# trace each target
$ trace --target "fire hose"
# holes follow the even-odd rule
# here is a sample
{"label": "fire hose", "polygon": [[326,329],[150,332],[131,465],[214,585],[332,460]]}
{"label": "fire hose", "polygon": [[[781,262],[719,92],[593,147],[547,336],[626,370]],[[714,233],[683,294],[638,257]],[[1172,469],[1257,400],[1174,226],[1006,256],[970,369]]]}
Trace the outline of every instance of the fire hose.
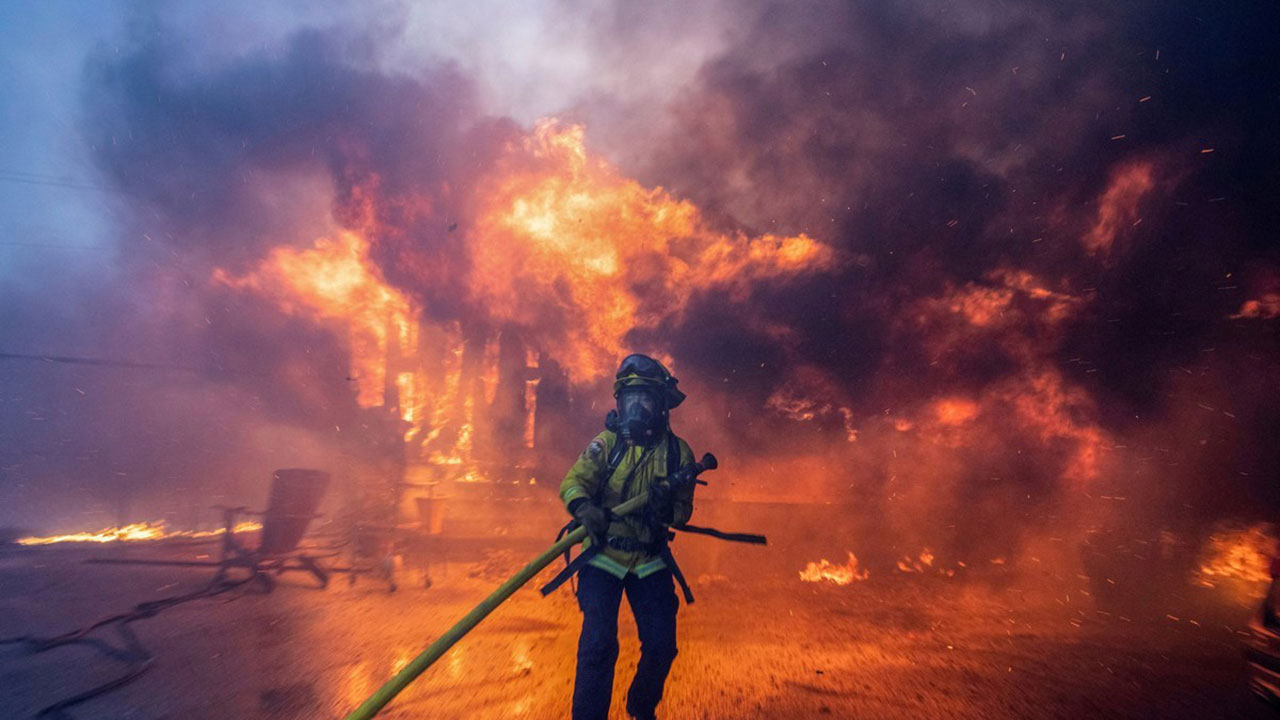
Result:
{"label": "fire hose", "polygon": [[[198,599],[214,597],[238,588],[257,578],[255,573],[243,579],[232,581],[217,577],[206,585],[194,591],[137,604],[132,610],[103,618],[82,628],[53,637],[20,636],[0,639],[0,645],[20,644],[30,653],[38,653],[74,643],[90,644],[115,658],[129,663],[129,667],[124,674],[88,690],[46,706],[37,712],[35,717],[65,717],[64,711],[72,707],[121,687],[135,680],[152,667],[156,656],[145,648],[129,626],[134,622],[152,617],[166,609]],[[108,643],[91,641],[88,637],[94,630],[115,625],[123,642],[123,648],[113,648]]]}
{"label": "fire hose", "polygon": [[[501,585],[348,715],[344,720],[370,720],[411,683],[494,610],[559,556],[586,537],[586,527],[578,527],[567,534]],[[706,452],[701,461],[688,466],[676,477],[667,481],[674,486],[695,482],[699,473],[718,467],[715,456]],[[614,517],[627,515],[646,507],[649,493],[644,492],[610,509]]]}

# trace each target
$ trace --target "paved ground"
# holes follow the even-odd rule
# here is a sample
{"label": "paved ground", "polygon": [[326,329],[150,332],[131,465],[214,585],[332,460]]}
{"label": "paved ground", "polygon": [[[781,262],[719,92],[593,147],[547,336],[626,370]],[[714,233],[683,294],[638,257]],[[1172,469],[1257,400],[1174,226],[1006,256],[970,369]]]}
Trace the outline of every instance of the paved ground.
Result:
{"label": "paved ground", "polygon": [[[1188,617],[1126,620],[1044,586],[887,574],[845,586],[803,583],[772,548],[759,551],[760,563],[736,564],[723,575],[698,572],[707,557],[688,552],[699,601],[681,610],[682,648],[661,710],[663,718],[936,717],[977,718],[1262,718],[1274,716],[1246,693],[1236,632],[1248,615],[1243,604],[1193,624]],[[342,578],[324,591],[303,575],[289,576],[274,593],[196,601],[135,625],[137,633],[159,659],[142,679],[73,711],[72,718],[318,718],[342,716],[491,590],[506,574],[539,549],[539,543],[510,540],[502,547],[458,543],[447,565],[435,565],[431,590],[414,587],[415,571],[406,572],[395,595],[367,578],[351,588]],[[578,617],[569,591],[544,600],[531,588],[518,593],[387,709],[385,718],[566,718]],[[57,633],[135,603],[197,587],[209,576],[206,570],[80,564],[85,555],[111,552],[110,548],[61,548],[0,550],[0,635]],[[121,672],[121,666],[88,647],[76,646],[28,656],[12,646],[0,650],[0,718],[18,718]],[[620,697],[637,657],[634,626],[625,617],[616,693]]]}

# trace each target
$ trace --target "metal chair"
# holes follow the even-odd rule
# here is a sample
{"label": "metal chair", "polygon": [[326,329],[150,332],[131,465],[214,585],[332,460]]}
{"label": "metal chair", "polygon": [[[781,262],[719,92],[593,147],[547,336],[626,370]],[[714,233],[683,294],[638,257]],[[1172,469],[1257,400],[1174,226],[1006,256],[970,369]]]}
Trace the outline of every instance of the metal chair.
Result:
{"label": "metal chair", "polygon": [[[318,470],[293,468],[277,470],[273,475],[266,511],[259,512],[243,507],[218,507],[223,513],[225,531],[222,537],[222,554],[218,564],[216,580],[221,580],[234,568],[245,568],[270,591],[274,586],[273,574],[277,576],[289,571],[308,571],[319,580],[322,588],[328,585],[329,572],[319,561],[329,556],[314,555],[297,548],[312,520],[321,516],[316,512],[332,478],[329,474]],[[238,542],[233,531],[239,515],[257,515],[263,517],[259,545],[251,550]]]}

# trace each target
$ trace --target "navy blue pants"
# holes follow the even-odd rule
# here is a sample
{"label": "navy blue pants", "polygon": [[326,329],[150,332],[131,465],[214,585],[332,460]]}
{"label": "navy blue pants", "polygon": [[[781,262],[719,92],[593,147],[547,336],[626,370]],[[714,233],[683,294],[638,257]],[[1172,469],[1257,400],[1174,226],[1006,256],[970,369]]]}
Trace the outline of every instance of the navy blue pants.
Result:
{"label": "navy blue pants", "polygon": [[627,696],[627,710],[632,716],[643,719],[652,718],[661,699],[666,678],[676,655],[676,617],[678,605],[671,570],[663,569],[641,579],[630,573],[623,580],[589,564],[578,573],[578,602],[583,614],[583,625],[579,642],[572,712],[572,720],[606,720],[610,706],[615,665],[619,649],[617,620],[621,597],[625,593],[636,621],[641,645],[641,657]]}

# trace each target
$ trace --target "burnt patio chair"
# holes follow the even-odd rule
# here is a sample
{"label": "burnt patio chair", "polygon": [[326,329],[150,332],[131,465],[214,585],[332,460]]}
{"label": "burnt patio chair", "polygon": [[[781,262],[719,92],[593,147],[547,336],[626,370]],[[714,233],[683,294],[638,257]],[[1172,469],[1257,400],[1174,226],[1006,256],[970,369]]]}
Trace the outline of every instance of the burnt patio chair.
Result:
{"label": "burnt patio chair", "polygon": [[[293,468],[277,470],[273,475],[266,511],[259,512],[243,507],[218,507],[223,513],[225,531],[222,537],[222,553],[218,566],[216,580],[221,580],[235,568],[244,568],[263,583],[269,591],[274,587],[274,577],[290,571],[306,571],[316,577],[324,588],[328,585],[329,571],[319,562],[330,555],[315,555],[298,547],[312,520],[321,516],[316,512],[331,480],[330,474],[318,470]],[[257,515],[263,519],[258,546],[250,549],[238,542],[233,531],[240,515]]]}

